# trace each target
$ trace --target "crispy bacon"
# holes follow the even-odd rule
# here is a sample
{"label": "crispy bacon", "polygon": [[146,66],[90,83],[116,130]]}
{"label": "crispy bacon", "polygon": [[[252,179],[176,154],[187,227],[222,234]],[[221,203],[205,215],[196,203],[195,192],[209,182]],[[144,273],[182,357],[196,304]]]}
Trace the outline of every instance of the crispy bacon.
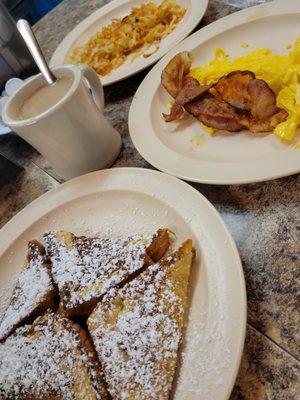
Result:
{"label": "crispy bacon", "polygon": [[234,71],[219,79],[214,88],[222,97],[224,101],[239,109],[249,111],[254,119],[263,119],[269,117],[277,112],[276,101],[276,97],[274,93],[270,88],[265,81],[256,79],[254,73],[249,71]]}
{"label": "crispy bacon", "polygon": [[174,56],[169,62],[162,72],[161,77],[161,82],[163,86],[171,96],[175,99],[181,89],[183,85],[183,78],[189,73],[192,61],[190,54],[187,52],[181,52]]}
{"label": "crispy bacon", "polygon": [[200,100],[190,103],[185,106],[186,110],[190,113],[196,118],[206,125],[218,129],[227,130],[233,132],[239,131],[245,129],[245,127],[240,121],[239,116],[235,108],[228,104],[217,99],[213,96],[209,94],[204,96]]}
{"label": "crispy bacon", "polygon": [[248,85],[248,92],[250,96],[251,100],[251,114],[253,118],[259,120],[267,118],[277,113],[279,109],[276,106],[276,96],[272,90],[269,87],[265,81],[256,79],[253,79]]}
{"label": "crispy bacon", "polygon": [[192,77],[186,76],[183,80],[183,84],[182,88],[179,92],[175,99],[174,103],[172,106],[169,114],[162,114],[166,122],[174,121],[180,117],[184,111],[183,107],[187,104],[199,99],[210,89],[211,85],[207,85],[203,86],[199,85],[198,81]]}
{"label": "crispy bacon", "polygon": [[241,123],[251,132],[254,133],[260,133],[273,131],[278,124],[286,120],[288,114],[285,110],[281,109],[277,109],[276,113],[266,118],[262,119],[255,119],[250,117],[241,119]]}
{"label": "crispy bacon", "polygon": [[225,76],[221,77],[218,81],[214,86],[214,88],[224,101],[237,108],[242,110],[246,110],[250,111],[251,107],[251,99],[247,89],[249,82],[255,78],[255,76],[252,72],[248,71],[234,71]]}
{"label": "crispy bacon", "polygon": [[188,75],[191,65],[191,57],[188,52],[183,52],[176,55],[167,65],[162,74],[162,84],[168,92],[175,100],[169,114],[162,114],[166,122],[174,121],[180,117],[185,110],[206,125],[214,128],[218,130],[236,132],[247,129],[254,134],[271,131],[281,122],[285,120],[288,115],[286,111],[276,106],[276,97],[274,93],[265,81],[257,79],[252,71],[234,71],[223,77],[214,85],[200,85],[197,80]]}

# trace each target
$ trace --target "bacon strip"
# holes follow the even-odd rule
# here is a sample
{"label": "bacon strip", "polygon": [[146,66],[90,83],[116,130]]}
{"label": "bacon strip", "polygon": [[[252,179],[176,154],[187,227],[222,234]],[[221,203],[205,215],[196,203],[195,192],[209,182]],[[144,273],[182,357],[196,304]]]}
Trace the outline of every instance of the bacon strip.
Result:
{"label": "bacon strip", "polygon": [[269,117],[277,112],[278,110],[276,106],[276,96],[265,81],[256,79],[254,73],[250,71],[234,71],[219,79],[214,88],[222,97],[224,101],[239,109],[249,111],[253,118],[259,120]]}
{"label": "bacon strip", "polygon": [[286,119],[288,114],[285,110],[279,109],[276,105],[276,97],[274,93],[265,81],[257,79],[252,71],[234,71],[227,75],[222,77],[215,85],[200,85],[196,79],[188,76],[191,65],[191,58],[188,52],[184,52],[176,55],[168,64],[162,73],[162,84],[168,92],[175,100],[169,114],[162,114],[166,122],[174,121],[182,115],[185,110],[206,125],[222,131],[226,130],[232,132],[236,132],[246,129],[256,134],[258,133],[272,131],[278,124]]}
{"label": "bacon strip", "polygon": [[217,99],[211,95],[206,95],[199,100],[186,105],[186,110],[203,123],[208,126],[215,128],[215,129],[226,130],[233,132],[239,131],[245,129],[245,125],[241,124],[240,118],[235,108],[228,104]]}
{"label": "bacon strip", "polygon": [[162,72],[161,77],[161,82],[163,86],[171,96],[175,99],[181,89],[183,85],[183,78],[189,73],[191,66],[192,60],[190,54],[187,52],[181,52],[174,56],[169,62]]}
{"label": "bacon strip", "polygon": [[201,86],[196,79],[188,76],[183,79],[183,86],[182,88],[176,97],[173,105],[172,106],[169,114],[162,114],[166,122],[170,122],[176,120],[181,116],[184,111],[183,107],[187,104],[199,99],[210,89],[211,85],[205,85]]}

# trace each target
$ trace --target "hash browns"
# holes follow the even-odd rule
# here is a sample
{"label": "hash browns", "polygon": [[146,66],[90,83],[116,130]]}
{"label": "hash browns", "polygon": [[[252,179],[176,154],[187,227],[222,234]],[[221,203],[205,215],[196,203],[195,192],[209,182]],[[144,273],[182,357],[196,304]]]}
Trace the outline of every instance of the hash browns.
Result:
{"label": "hash browns", "polygon": [[[155,51],[159,48],[158,43],[170,33],[171,33],[179,22],[183,17],[186,11],[184,7],[175,0],[164,0],[158,5],[151,2],[141,4],[139,7],[132,8],[130,15],[120,19],[115,19],[109,24],[105,26],[98,32],[84,45],[74,49],[69,57],[68,61],[75,64],[83,63],[87,64],[95,70],[98,74],[103,76],[108,74],[115,69],[122,65],[129,55],[137,56],[152,45],[155,45]],[[153,52],[149,54],[144,53],[144,57],[150,56]]]}

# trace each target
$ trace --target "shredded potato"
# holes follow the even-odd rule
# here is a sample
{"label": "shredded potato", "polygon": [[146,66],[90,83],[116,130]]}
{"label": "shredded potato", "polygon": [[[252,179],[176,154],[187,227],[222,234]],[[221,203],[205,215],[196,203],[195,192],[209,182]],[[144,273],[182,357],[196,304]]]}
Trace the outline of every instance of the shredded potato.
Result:
{"label": "shredded potato", "polygon": [[[151,2],[142,4],[138,7],[133,8],[130,14],[122,19],[116,19],[106,26],[93,37],[83,46],[75,48],[69,57],[68,61],[75,64],[82,63],[87,64],[93,68],[98,74],[103,76],[122,65],[128,56],[132,54],[134,56],[139,55],[145,47],[148,48],[153,45],[158,49],[158,42],[172,32],[178,23],[184,16],[186,9],[174,0],[163,0],[161,4],[157,5]],[[154,51],[147,53],[145,50],[144,57],[149,56]]]}

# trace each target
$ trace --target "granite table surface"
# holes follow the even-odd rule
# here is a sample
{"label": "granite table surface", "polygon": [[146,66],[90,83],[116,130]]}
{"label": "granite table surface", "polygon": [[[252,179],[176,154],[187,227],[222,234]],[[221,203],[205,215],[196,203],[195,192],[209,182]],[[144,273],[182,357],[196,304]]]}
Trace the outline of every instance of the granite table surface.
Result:
{"label": "granite table surface", "polygon": [[[242,261],[246,282],[248,306],[248,320],[245,346],[239,373],[230,400],[293,400],[300,399],[300,308],[299,293],[300,215],[299,211],[300,189],[300,175],[293,176],[257,184],[217,186],[197,184],[192,185],[208,198],[221,214],[236,242]],[[0,209],[0,227],[30,202],[49,190],[60,185],[61,181],[41,155],[15,134],[0,136]],[[106,104],[105,109],[106,116],[122,136],[123,147],[114,167],[130,166],[148,168],[152,168],[135,150],[128,133],[128,112],[132,97],[148,70],[105,89]],[[58,44],[69,31],[83,19],[108,1],[102,0],[65,0],[35,25],[34,30],[48,60]],[[223,0],[222,2],[210,1],[208,9],[198,28],[235,11],[262,1],[254,0]]]}

